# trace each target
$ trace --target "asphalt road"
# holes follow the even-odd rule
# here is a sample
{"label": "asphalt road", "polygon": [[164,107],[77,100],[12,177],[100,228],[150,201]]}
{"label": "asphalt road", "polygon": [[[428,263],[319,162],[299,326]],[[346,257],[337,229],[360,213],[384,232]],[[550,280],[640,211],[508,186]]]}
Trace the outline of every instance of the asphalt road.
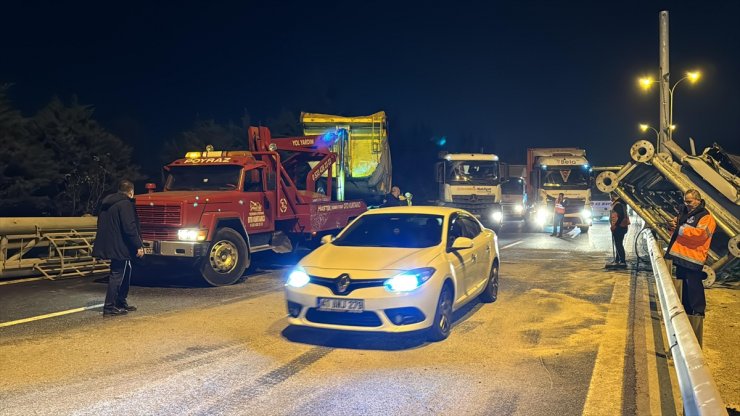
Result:
{"label": "asphalt road", "polygon": [[[417,334],[396,336],[306,330],[287,325],[283,293],[285,270],[296,261],[295,256],[260,255],[245,283],[215,289],[199,286],[181,270],[166,270],[137,279],[128,298],[139,310],[124,317],[102,318],[101,307],[106,283],[90,278],[0,285],[0,324],[18,322],[0,329],[0,415],[54,414],[96,415],[106,414],[383,415],[487,415],[676,414],[671,380],[648,273],[636,271],[605,271],[602,266],[612,255],[607,225],[599,224],[587,233],[558,239],[543,233],[527,233],[511,224],[499,236],[502,260],[499,300],[492,304],[474,303],[458,313],[450,339],[430,344]],[[59,312],[68,313],[25,322],[21,321]]]}

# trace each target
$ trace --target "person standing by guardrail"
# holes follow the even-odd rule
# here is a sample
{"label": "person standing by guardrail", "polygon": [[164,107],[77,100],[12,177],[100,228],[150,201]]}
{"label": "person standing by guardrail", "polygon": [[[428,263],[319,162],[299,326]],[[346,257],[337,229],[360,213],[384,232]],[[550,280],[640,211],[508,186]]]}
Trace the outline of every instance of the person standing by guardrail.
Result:
{"label": "person standing by guardrail", "polygon": [[118,192],[104,198],[97,222],[97,233],[92,252],[93,256],[111,261],[109,281],[103,311],[103,317],[123,315],[137,308],[128,304],[127,299],[131,275],[131,259],[135,256],[140,258],[144,255],[143,244],[140,234],[140,226],[134,203],[134,184],[127,180],[120,180]]}
{"label": "person standing by guardrail", "polygon": [[610,228],[616,252],[615,258],[613,262],[606,265],[607,268],[618,268],[623,269],[627,268],[624,244],[624,238],[628,231],[630,220],[627,212],[626,205],[617,194],[611,194],[612,206],[610,216]]}
{"label": "person standing by guardrail", "polygon": [[700,345],[702,344],[703,323],[706,306],[706,301],[702,280],[706,278],[706,274],[702,271],[716,226],[715,220],[707,210],[699,192],[694,189],[689,189],[684,193],[683,204],[680,208],[678,216],[672,221],[673,233],[668,246],[666,258],[672,259],[676,269],[675,277],[682,280],[681,298],[683,306]]}

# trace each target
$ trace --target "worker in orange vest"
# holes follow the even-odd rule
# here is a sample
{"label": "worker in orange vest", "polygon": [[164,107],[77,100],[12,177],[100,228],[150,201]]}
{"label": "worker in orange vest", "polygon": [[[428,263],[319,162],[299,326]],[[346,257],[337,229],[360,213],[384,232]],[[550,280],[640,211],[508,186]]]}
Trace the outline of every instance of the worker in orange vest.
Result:
{"label": "worker in orange vest", "polygon": [[[567,203],[563,193],[559,193],[554,205],[553,228],[552,234],[549,236],[555,236],[562,237],[565,211],[565,207]],[[558,225],[559,227],[559,233],[558,230]]]}
{"label": "worker in orange vest", "polygon": [[682,280],[682,304],[698,340],[701,346],[706,302],[702,280],[706,278],[706,274],[702,271],[716,226],[715,220],[707,210],[699,192],[694,189],[689,189],[684,194],[684,203],[680,208],[678,216],[672,220],[673,234],[668,246],[666,258],[672,259],[676,269],[676,278]]}

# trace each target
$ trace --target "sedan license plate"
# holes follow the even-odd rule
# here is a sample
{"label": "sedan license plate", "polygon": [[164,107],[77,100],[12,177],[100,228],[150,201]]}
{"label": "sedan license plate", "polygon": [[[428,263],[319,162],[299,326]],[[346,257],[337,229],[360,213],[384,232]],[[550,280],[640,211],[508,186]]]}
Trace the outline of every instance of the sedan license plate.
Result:
{"label": "sedan license plate", "polygon": [[321,311],[344,312],[348,312],[359,313],[364,311],[364,299],[351,299],[329,298],[317,298],[317,308]]}
{"label": "sedan license plate", "polygon": [[151,247],[145,247],[143,248],[144,254],[153,254],[153,248]]}

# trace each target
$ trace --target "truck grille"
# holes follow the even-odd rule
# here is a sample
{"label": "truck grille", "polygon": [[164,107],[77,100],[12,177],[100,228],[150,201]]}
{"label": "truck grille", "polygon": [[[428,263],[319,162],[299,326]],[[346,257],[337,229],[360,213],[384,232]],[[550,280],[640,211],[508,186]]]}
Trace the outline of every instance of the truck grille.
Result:
{"label": "truck grille", "polygon": [[137,213],[142,224],[152,224],[181,225],[181,204],[175,205],[136,205]]}
{"label": "truck grille", "polygon": [[495,203],[495,196],[491,195],[453,195],[452,198],[453,203],[483,204],[486,203]]}
{"label": "truck grille", "polygon": [[144,240],[174,241],[178,240],[178,228],[170,228],[154,227],[142,225],[141,232],[143,241]]}
{"label": "truck grille", "polygon": [[565,208],[567,214],[578,213],[579,215],[584,208],[584,203],[583,201],[579,201],[569,200],[568,203]]}

